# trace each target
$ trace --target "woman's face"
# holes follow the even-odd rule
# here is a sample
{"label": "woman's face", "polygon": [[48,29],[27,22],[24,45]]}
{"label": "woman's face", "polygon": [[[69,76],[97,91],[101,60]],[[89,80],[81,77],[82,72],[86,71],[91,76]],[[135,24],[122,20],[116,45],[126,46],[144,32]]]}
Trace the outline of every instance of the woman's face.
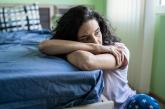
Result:
{"label": "woman's face", "polygon": [[85,22],[81,25],[79,30],[78,33],[78,41],[86,43],[89,43],[102,44],[102,34],[100,30],[100,28],[97,21],[94,19],[90,19],[92,20],[89,20]]}

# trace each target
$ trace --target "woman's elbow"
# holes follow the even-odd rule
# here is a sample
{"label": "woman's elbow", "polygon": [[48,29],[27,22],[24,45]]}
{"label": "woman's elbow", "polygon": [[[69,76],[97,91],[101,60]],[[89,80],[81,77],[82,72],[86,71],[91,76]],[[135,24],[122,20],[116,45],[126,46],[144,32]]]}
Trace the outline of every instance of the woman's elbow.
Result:
{"label": "woman's elbow", "polygon": [[84,61],[80,64],[82,65],[80,65],[83,70],[95,70],[99,68],[96,68],[96,67],[93,60],[91,59],[89,59]]}
{"label": "woman's elbow", "polygon": [[41,42],[38,46],[39,51],[40,51],[44,53],[48,52],[47,51],[47,47],[48,43],[47,41],[45,41]]}
{"label": "woman's elbow", "polygon": [[82,69],[85,70],[94,70],[98,69],[98,68],[95,62],[95,58],[93,54],[89,53],[88,55],[88,53],[86,54],[87,56],[79,63]]}
{"label": "woman's elbow", "polygon": [[93,62],[94,64],[93,60],[93,56],[91,55],[94,55],[90,53],[85,51],[80,50],[76,50],[78,51],[73,52],[67,56],[67,58],[69,61],[70,62],[77,67],[82,70],[94,70],[95,68]]}

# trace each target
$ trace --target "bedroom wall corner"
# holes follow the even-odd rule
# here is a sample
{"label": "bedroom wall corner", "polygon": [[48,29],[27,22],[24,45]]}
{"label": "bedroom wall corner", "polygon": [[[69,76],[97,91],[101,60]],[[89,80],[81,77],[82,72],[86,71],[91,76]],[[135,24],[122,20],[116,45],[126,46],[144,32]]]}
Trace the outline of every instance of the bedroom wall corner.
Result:
{"label": "bedroom wall corner", "polygon": [[161,98],[159,99],[165,100],[165,89],[164,84],[165,80],[164,79],[165,75],[164,71],[165,73],[164,61],[165,63],[165,51],[164,49],[165,45],[164,40],[165,42],[165,30],[164,32],[165,24],[165,16],[163,15],[157,15],[156,18],[156,28],[155,33],[154,48],[153,55],[152,72],[151,81],[150,88],[152,89],[149,91],[159,97]]}

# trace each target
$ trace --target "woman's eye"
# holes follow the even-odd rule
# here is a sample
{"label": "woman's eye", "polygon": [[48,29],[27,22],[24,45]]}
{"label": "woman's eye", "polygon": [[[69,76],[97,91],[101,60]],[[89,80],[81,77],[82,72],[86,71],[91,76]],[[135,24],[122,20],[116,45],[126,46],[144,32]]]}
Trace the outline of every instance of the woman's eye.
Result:
{"label": "woman's eye", "polygon": [[79,40],[83,42],[90,40],[89,39],[88,37],[84,37]]}
{"label": "woman's eye", "polygon": [[100,31],[96,31],[95,34],[97,36],[99,36]]}
{"label": "woman's eye", "polygon": [[89,39],[91,38],[87,37],[83,39],[85,40],[83,41],[86,41],[91,40]]}

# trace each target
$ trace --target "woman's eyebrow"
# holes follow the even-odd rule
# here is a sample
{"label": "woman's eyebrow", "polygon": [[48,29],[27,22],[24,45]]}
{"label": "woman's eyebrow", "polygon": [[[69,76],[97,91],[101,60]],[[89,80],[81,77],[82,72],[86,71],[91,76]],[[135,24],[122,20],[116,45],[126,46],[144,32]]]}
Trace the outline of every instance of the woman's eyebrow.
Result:
{"label": "woman's eyebrow", "polygon": [[96,32],[100,30],[99,26],[95,31]]}

